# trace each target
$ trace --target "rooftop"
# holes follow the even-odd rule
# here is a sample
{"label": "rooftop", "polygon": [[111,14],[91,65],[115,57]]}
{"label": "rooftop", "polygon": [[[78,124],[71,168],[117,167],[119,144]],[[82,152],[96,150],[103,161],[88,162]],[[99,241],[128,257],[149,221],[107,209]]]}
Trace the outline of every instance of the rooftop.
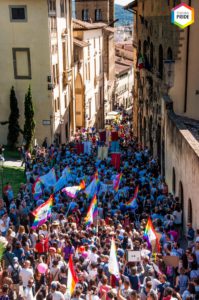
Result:
{"label": "rooftop", "polygon": [[125,58],[123,58],[119,56],[115,56],[115,62],[126,66],[132,67],[133,65],[133,61]]}
{"label": "rooftop", "polygon": [[174,121],[177,127],[180,131],[183,136],[195,152],[199,157],[199,120],[196,120],[182,116],[176,115],[173,112],[171,115],[170,113],[170,118]]}
{"label": "rooftop", "polygon": [[132,1],[126,5],[124,7],[125,10],[129,10],[134,8],[137,7],[138,1],[139,0],[134,0]]}
{"label": "rooftop", "polygon": [[101,29],[105,29],[107,31],[113,32],[114,34],[115,29],[111,27],[106,24],[101,22],[97,23],[91,23],[75,19],[73,19],[73,30],[77,31],[82,30],[86,30]]}
{"label": "rooftop", "polygon": [[130,67],[129,66],[120,64],[121,63],[116,62],[115,65],[115,72],[116,76],[120,76],[126,73],[130,70]]}

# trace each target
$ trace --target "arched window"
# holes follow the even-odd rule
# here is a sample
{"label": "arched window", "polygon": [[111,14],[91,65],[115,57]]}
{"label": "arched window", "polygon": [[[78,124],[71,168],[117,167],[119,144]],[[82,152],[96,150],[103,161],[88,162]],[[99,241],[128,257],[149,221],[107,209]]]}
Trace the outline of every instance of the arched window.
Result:
{"label": "arched window", "polygon": [[141,41],[139,39],[138,46],[138,53],[142,52],[141,51]]}
{"label": "arched window", "polygon": [[190,198],[188,201],[188,221],[187,219],[188,223],[192,223],[192,203]]}
{"label": "arched window", "polygon": [[172,48],[171,50],[170,46],[167,51],[167,58],[168,60],[172,60],[173,58]]}
{"label": "arched window", "polygon": [[[184,198],[183,185],[181,181],[179,183],[179,200],[181,205],[182,211],[183,213],[184,211]],[[184,215],[182,212],[182,222],[184,226]]]}
{"label": "arched window", "polygon": [[150,65],[152,69],[153,67],[153,44],[151,41],[150,48]]}
{"label": "arched window", "polygon": [[147,69],[148,66],[148,59],[147,55],[148,45],[147,41],[145,40],[143,44],[143,50],[144,64]]}
{"label": "arched window", "polygon": [[159,76],[162,80],[163,76],[163,48],[161,44],[159,47],[159,69],[158,67],[159,72]]}
{"label": "arched window", "polygon": [[175,168],[173,167],[172,183],[172,188],[174,196],[175,195],[176,189],[176,179]]}

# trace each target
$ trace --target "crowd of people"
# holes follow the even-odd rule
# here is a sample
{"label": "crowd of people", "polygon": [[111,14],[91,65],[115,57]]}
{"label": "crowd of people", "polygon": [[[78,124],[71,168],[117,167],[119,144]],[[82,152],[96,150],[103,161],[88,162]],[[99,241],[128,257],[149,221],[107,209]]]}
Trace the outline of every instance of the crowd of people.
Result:
{"label": "crowd of people", "polygon": [[[187,230],[185,236],[182,227],[182,209],[178,198],[169,193],[167,185],[161,176],[158,160],[151,157],[150,152],[147,148],[142,148],[134,137],[126,117],[122,118],[110,126],[109,131],[118,132],[118,139],[120,155],[120,165],[115,166],[111,159],[111,139],[101,142],[99,133],[95,130],[85,131],[79,131],[70,143],[58,146],[53,144],[48,147],[36,147],[32,156],[28,154],[26,158],[26,183],[20,185],[18,194],[15,198],[12,188],[12,183],[7,183],[3,191],[3,197],[0,201],[0,226],[1,240],[7,243],[1,262],[0,285],[0,300],[22,299],[27,300],[70,300],[108,300],[112,299],[125,300],[167,300],[176,299],[181,300],[199,299],[199,230],[194,230],[191,223],[187,224]],[[34,209],[45,202],[54,192],[53,187],[44,187],[42,195],[37,199],[33,198],[32,188],[38,177],[44,175],[53,167],[58,179],[67,165],[70,169],[69,186],[78,185],[83,179],[88,186],[97,170],[100,186],[97,194],[98,208],[98,220],[86,228],[85,223],[85,217],[91,200],[83,189],[78,193],[76,198],[72,199],[62,191],[58,191],[54,196],[54,203],[50,219],[43,225],[35,229],[31,228],[34,218],[32,213]],[[147,220],[149,215],[153,223],[158,236],[161,247],[160,251],[149,248],[143,236]],[[108,268],[111,243],[113,236],[115,241],[120,275],[117,279]],[[68,262],[71,255],[78,281],[71,296],[67,288]],[[138,206],[134,209],[126,205],[133,195],[137,186],[139,190],[136,200]],[[112,183],[117,173],[123,173],[118,192],[114,190]],[[139,251],[140,255],[140,261],[130,261],[128,254],[129,250]],[[78,146],[83,140],[90,143],[89,151],[78,151]],[[103,145],[108,148],[107,155],[102,159],[98,156],[99,147]],[[44,273],[37,266],[43,262],[48,266]],[[175,264],[171,263],[172,258]]]}

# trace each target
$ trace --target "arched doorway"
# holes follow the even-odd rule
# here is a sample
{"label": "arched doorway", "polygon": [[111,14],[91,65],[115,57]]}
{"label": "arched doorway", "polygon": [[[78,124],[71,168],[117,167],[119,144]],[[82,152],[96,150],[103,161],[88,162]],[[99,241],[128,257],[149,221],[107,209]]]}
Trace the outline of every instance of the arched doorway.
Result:
{"label": "arched doorway", "polygon": [[84,101],[84,89],[81,75],[79,74],[81,73],[77,73],[77,76],[75,82],[75,101],[76,113],[75,111],[76,119],[76,127],[80,128],[85,126],[85,119],[84,106],[85,108]]}
{"label": "arched doorway", "polygon": [[143,134],[144,142],[144,146],[146,146],[146,119],[144,116],[144,125],[143,132],[144,130]]}
{"label": "arched doorway", "polygon": [[152,128],[153,120],[152,122],[152,117],[151,115],[149,122],[149,142],[151,155],[153,155],[153,137]]}
{"label": "arched doorway", "polygon": [[174,195],[175,195],[176,189],[176,178],[175,169],[173,166],[173,170],[172,174],[173,172],[172,177],[172,190]]}
{"label": "arched doorway", "polygon": [[162,125],[158,124],[156,133],[157,147],[157,155],[159,159],[159,160],[161,164],[161,126]]}
{"label": "arched doorway", "polygon": [[183,229],[184,227],[184,198],[183,185],[181,181],[179,183],[179,200],[181,205],[182,211],[182,219]]}
{"label": "arched doorway", "polygon": [[188,201],[188,220],[187,218],[188,223],[192,223],[192,203],[190,198]]}

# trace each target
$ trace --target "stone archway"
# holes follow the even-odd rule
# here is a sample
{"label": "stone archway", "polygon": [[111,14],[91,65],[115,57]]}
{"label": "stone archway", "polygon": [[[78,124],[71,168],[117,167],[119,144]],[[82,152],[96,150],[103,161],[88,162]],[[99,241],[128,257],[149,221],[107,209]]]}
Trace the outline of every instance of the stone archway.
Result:
{"label": "stone archway", "polygon": [[175,169],[173,166],[172,179],[172,191],[175,196],[176,190],[176,178]]}
{"label": "stone archway", "polygon": [[76,117],[76,127],[79,128],[84,127],[85,125],[85,115],[84,106],[85,108],[84,101],[85,103],[84,96],[84,88],[82,78],[80,73],[77,73],[76,79],[75,82],[75,105],[76,109],[75,113]]}
{"label": "stone archway", "polygon": [[192,217],[193,213],[192,208],[192,202],[190,198],[188,201],[188,222],[191,223],[192,223],[193,219],[193,215]]}
{"label": "stone archway", "polygon": [[182,211],[182,218],[183,230],[184,228],[184,219],[185,221],[184,214],[184,196],[183,185],[181,181],[179,183],[179,194],[178,192],[179,196],[179,200],[181,205]]}

